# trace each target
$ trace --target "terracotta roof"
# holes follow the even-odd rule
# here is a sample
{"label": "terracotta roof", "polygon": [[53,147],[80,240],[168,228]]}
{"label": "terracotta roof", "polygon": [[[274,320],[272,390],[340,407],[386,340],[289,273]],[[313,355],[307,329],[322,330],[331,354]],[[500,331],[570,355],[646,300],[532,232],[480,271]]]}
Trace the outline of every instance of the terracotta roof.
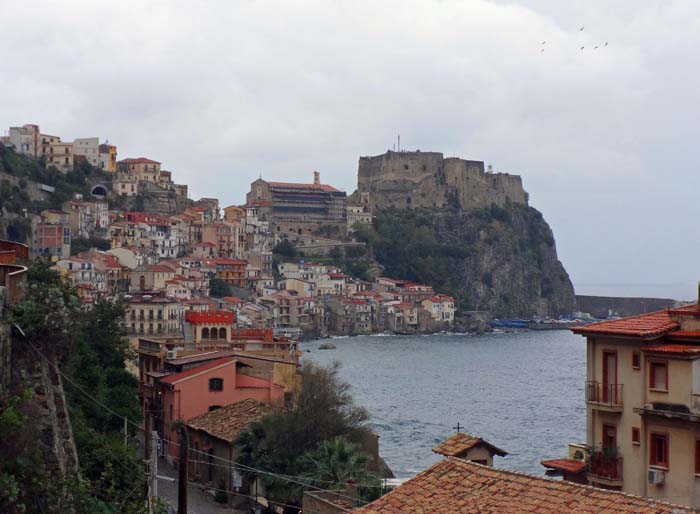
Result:
{"label": "terracotta roof", "polygon": [[483,445],[489,448],[493,453],[502,457],[508,455],[506,452],[480,438],[464,432],[458,432],[431,450],[434,452],[449,457],[458,457],[476,446]]}
{"label": "terracotta roof", "polygon": [[253,399],[246,399],[241,401],[216,409],[196,417],[187,422],[187,426],[193,429],[203,431],[219,439],[232,443],[235,441],[239,434],[245,430],[249,424],[260,419],[272,410],[270,406]]}
{"label": "terracotta roof", "polygon": [[544,467],[568,472],[573,473],[580,473],[584,471],[586,467],[586,465],[584,461],[577,460],[565,458],[559,458],[561,459],[542,460],[541,463]]}
{"label": "terracotta roof", "polygon": [[670,344],[661,344],[646,347],[641,349],[643,352],[658,353],[680,355],[700,355],[700,346],[694,345]]}
{"label": "terracotta roof", "polygon": [[697,302],[696,303],[688,304],[683,306],[670,309],[669,311],[671,314],[684,315],[700,316],[700,308]]}
{"label": "terracotta roof", "polygon": [[161,164],[160,162],[146,158],[142,157],[138,157],[140,158],[127,158],[120,161],[118,162],[129,164],[143,163],[146,164]]}
{"label": "terracotta roof", "polygon": [[224,350],[222,351],[211,351],[188,356],[172,359],[166,359],[166,362],[175,366],[176,366],[198,362],[204,362],[225,357],[231,357],[235,356],[235,352],[230,350]]}
{"label": "terracotta roof", "polygon": [[168,266],[160,264],[147,264],[149,265],[144,265],[134,269],[133,271],[137,272],[144,271],[159,272],[163,272],[174,273],[174,270]]}
{"label": "terracotta roof", "polygon": [[680,327],[678,323],[671,318],[668,309],[656,312],[625,318],[588,324],[583,326],[572,328],[572,332],[583,335],[590,335],[603,334],[638,337],[645,338],[657,338]]}
{"label": "terracotta roof", "polygon": [[666,336],[667,339],[680,340],[693,340],[700,339],[700,331],[686,330],[679,330],[668,333]]}
{"label": "terracotta roof", "polygon": [[235,363],[235,359],[228,357],[224,357],[200,366],[195,367],[182,372],[170,375],[162,379],[161,382],[167,384],[172,385],[180,381],[188,378],[194,375],[214,369],[231,363]]}
{"label": "terracotta roof", "polygon": [[359,514],[518,514],[529,512],[545,514],[692,514],[690,508],[610,490],[604,490],[560,480],[555,480],[494,468],[452,458],[448,458],[439,462],[375,501],[352,512]]}
{"label": "terracotta roof", "polygon": [[325,192],[342,192],[342,191],[332,186],[324,184],[302,183],[271,182],[267,183],[272,187],[292,189],[313,190],[319,190]]}

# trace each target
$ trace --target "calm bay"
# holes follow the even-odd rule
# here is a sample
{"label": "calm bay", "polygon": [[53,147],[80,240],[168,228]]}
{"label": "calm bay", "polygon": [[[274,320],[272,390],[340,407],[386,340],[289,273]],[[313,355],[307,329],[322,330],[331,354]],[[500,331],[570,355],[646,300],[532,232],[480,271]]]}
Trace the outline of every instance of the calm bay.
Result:
{"label": "calm bay", "polygon": [[585,370],[585,340],[566,330],[475,335],[441,334],[422,336],[363,336],[331,339],[336,350],[318,350],[321,341],[303,342],[300,347],[305,353],[304,358],[320,364],[341,363],[341,377],[352,385],[352,393],[357,404],[364,406],[370,413],[372,428],[380,435],[380,452],[397,477],[410,477],[438,460],[431,448],[454,433],[457,422],[466,431],[484,438],[510,454],[504,458],[497,458],[495,466],[541,475],[545,472],[539,460],[566,456],[567,443],[585,441],[585,415],[584,392]]}

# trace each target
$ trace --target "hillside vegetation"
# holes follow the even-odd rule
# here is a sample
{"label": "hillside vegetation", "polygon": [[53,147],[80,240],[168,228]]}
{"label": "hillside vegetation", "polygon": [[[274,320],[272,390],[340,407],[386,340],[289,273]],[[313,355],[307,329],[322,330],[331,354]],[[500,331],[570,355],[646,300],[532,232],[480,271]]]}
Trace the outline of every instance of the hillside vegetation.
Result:
{"label": "hillside vegetation", "polygon": [[478,310],[491,312],[495,317],[538,316],[552,316],[572,312],[575,307],[573,287],[563,266],[557,257],[553,234],[540,212],[529,206],[511,204],[504,208],[493,205],[489,208],[468,211],[415,209],[392,209],[378,212],[373,226],[357,227],[358,237],[369,245],[375,258],[384,269],[385,276],[430,284],[437,290],[455,296],[460,311]]}

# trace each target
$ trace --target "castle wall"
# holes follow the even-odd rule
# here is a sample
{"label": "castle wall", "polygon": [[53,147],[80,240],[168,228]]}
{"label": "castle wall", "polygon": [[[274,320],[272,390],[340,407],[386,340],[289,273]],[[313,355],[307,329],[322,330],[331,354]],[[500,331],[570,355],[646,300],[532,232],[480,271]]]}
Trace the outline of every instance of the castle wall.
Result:
{"label": "castle wall", "polygon": [[444,208],[450,206],[466,209],[486,207],[494,203],[501,206],[509,202],[527,204],[527,195],[522,186],[521,177],[514,175],[485,173],[484,162],[452,158],[445,159],[441,153],[433,152],[390,152],[377,156],[360,158],[358,169],[358,190],[363,201],[373,210],[393,207],[400,208],[414,207],[433,208]]}

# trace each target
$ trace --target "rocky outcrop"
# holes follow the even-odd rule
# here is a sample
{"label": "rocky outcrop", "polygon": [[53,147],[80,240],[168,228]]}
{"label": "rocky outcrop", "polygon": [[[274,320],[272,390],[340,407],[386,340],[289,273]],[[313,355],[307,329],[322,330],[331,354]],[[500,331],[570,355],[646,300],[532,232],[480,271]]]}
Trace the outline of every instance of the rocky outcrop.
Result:
{"label": "rocky outcrop", "polygon": [[575,308],[574,289],[569,277],[557,255],[554,237],[550,228],[539,212],[535,208],[516,205],[511,205],[494,216],[484,216],[482,211],[450,214],[446,213],[436,217],[436,229],[438,239],[445,242],[469,242],[471,250],[464,258],[460,267],[454,270],[454,277],[460,286],[460,294],[472,310],[489,311],[495,316],[505,317],[522,316],[555,316],[572,312]]}
{"label": "rocky outcrop", "polygon": [[376,215],[372,245],[375,257],[384,268],[386,276],[430,284],[438,291],[455,296],[460,311],[486,311],[494,317],[507,317],[554,316],[573,312],[576,306],[573,287],[567,273],[557,256],[555,241],[552,232],[539,211],[526,205],[508,204],[504,208],[493,205],[489,208],[468,210],[446,209],[410,209],[381,211]]}

